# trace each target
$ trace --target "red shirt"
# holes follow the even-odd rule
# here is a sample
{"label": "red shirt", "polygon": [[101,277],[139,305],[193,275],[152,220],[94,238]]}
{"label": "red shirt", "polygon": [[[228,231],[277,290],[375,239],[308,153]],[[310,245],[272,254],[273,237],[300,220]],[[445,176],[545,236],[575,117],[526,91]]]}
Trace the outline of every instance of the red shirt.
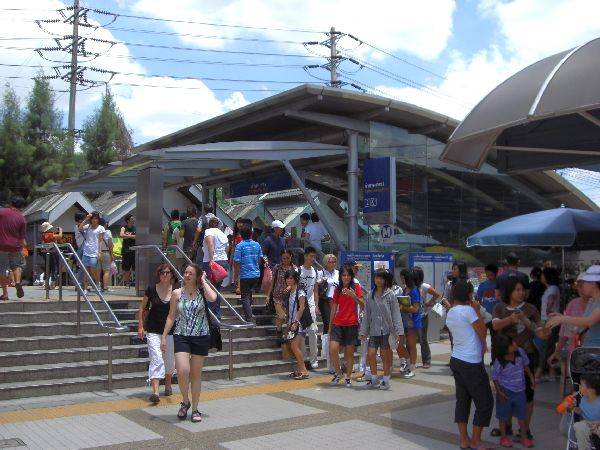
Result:
{"label": "red shirt", "polygon": [[26,222],[23,215],[19,210],[12,208],[2,208],[0,211],[0,251],[9,252],[20,252],[23,246],[23,242],[26,236]]}
{"label": "red shirt", "polygon": [[[358,321],[357,304],[353,296],[341,294],[341,288],[337,288],[334,293],[333,299],[333,303],[339,305],[332,324],[339,326],[349,326],[358,325]],[[362,289],[359,284],[355,284],[354,289],[357,296],[360,297],[363,295]]]}

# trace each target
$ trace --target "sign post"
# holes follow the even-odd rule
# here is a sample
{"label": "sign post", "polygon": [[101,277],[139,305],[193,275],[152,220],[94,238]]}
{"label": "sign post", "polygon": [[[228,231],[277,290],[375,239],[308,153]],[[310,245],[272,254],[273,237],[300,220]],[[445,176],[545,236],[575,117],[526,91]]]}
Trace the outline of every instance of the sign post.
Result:
{"label": "sign post", "polygon": [[382,158],[374,158],[366,160],[364,165],[363,180],[363,217],[366,223],[371,224],[395,224],[396,220],[396,165],[394,157],[386,157]]}

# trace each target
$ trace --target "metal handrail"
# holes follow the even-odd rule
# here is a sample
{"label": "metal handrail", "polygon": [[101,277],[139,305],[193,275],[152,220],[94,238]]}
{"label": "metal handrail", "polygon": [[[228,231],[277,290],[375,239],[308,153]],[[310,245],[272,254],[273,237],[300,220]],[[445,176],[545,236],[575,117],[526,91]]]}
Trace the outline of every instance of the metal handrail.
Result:
{"label": "metal handrail", "polygon": [[[59,300],[62,300],[62,264],[71,278],[77,291],[77,312],[76,335],[80,335],[81,327],[81,297],[83,297],[87,304],[98,325],[106,330],[108,341],[107,370],[108,392],[112,392],[113,359],[112,356],[112,337],[113,333],[127,331],[127,327],[122,326],[120,322],[105,299],[91,276],[83,264],[79,256],[70,243],[58,244],[54,242],[51,244],[39,244],[35,246],[36,249],[55,250],[59,258]],[[108,325],[101,319],[76,275],[73,271],[60,248],[67,248],[75,259],[84,276],[87,276],[91,285],[106,308],[115,325]],[[49,298],[49,282],[46,278],[46,288],[47,298]],[[46,257],[46,269],[48,269],[48,254]],[[48,278],[48,270],[46,270],[47,278]]]}
{"label": "metal handrail", "polygon": [[[243,319],[239,313],[233,307],[215,287],[209,280],[205,280],[215,292],[221,301],[225,303],[243,323],[241,324],[228,324],[221,321],[209,307],[208,312],[221,328],[227,329],[228,333],[229,348],[228,355],[228,373],[230,381],[234,379],[233,375],[234,371],[233,360],[233,330],[254,328],[256,325]],[[158,245],[148,244],[150,245],[140,245],[129,247],[133,250],[153,250],[159,254],[164,262],[168,264],[180,281],[183,283],[183,276]],[[175,245],[172,245],[167,248],[174,248],[184,256],[188,263],[194,264],[181,248]]]}

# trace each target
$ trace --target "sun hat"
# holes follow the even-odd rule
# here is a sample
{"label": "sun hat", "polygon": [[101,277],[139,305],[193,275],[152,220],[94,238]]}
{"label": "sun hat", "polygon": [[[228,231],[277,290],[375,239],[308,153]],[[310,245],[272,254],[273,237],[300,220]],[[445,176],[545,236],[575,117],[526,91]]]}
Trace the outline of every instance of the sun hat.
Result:
{"label": "sun hat", "polygon": [[274,220],[271,224],[271,227],[274,228],[279,228],[283,229],[285,228],[284,223],[278,220]]}
{"label": "sun hat", "polygon": [[45,233],[53,228],[53,226],[51,223],[47,222],[43,222],[41,226],[41,232]]}
{"label": "sun hat", "polygon": [[600,282],[600,265],[593,265],[588,268],[584,274],[577,278],[583,281],[594,282]]}

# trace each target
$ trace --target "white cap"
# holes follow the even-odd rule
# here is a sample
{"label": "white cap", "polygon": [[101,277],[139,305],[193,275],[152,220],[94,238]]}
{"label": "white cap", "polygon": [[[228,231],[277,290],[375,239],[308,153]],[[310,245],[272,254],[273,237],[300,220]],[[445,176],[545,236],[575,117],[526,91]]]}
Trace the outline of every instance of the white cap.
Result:
{"label": "white cap", "polygon": [[283,229],[285,228],[284,223],[278,220],[274,220],[271,225],[272,228],[279,228]]}
{"label": "white cap", "polygon": [[591,282],[600,282],[600,265],[593,265],[588,268],[584,274],[577,278],[579,280]]}
{"label": "white cap", "polygon": [[52,229],[53,227],[53,225],[48,222],[43,222],[41,226],[41,232],[45,232],[44,233]]}

